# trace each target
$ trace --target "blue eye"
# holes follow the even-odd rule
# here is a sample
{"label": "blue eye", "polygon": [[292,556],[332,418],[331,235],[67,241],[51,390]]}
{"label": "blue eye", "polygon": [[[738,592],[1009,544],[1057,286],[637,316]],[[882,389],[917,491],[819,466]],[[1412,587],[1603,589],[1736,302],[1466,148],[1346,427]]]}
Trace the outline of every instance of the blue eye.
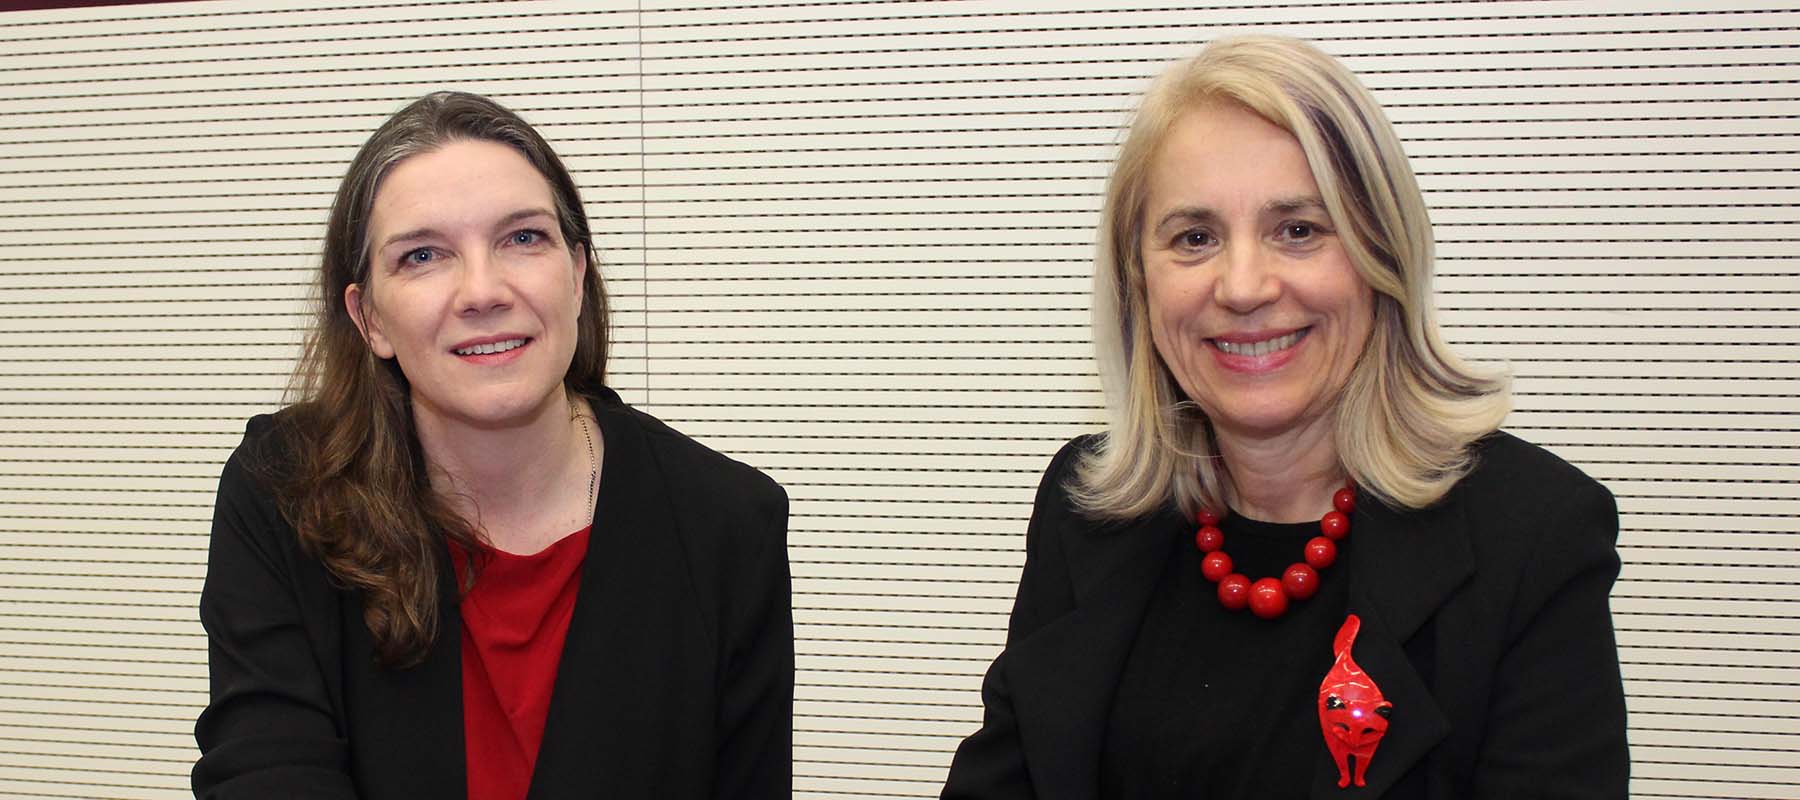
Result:
{"label": "blue eye", "polygon": [[428,263],[434,259],[435,255],[430,248],[416,248],[403,254],[401,258],[402,262],[409,265],[420,265]]}
{"label": "blue eye", "polygon": [[547,235],[540,231],[528,229],[524,229],[513,233],[510,237],[510,242],[515,245],[524,246],[528,246],[538,244],[547,239]]}

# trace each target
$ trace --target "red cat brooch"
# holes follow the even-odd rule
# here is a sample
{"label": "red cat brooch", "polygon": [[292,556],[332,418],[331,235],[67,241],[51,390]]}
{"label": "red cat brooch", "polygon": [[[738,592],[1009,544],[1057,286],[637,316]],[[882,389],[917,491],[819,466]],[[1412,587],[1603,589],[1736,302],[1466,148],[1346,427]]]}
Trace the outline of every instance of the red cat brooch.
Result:
{"label": "red cat brooch", "polygon": [[1351,650],[1360,628],[1360,618],[1350,613],[1334,638],[1333,647],[1336,657],[1321,684],[1318,694],[1318,715],[1326,744],[1339,773],[1338,788],[1349,786],[1353,778],[1356,786],[1364,786],[1367,767],[1388,727],[1393,705],[1385,699],[1377,685],[1353,660]]}

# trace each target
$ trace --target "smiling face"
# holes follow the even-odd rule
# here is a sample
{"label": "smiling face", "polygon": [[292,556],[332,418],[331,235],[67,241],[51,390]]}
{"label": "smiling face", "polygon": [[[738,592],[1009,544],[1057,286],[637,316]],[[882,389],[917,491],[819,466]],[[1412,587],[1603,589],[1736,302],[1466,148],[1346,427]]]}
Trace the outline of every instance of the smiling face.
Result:
{"label": "smiling face", "polygon": [[562,382],[575,352],[585,256],[562,240],[550,185],[523,156],[509,146],[490,141],[460,140],[398,162],[381,181],[368,220],[369,261],[366,281],[348,287],[343,299],[376,356],[395,359],[409,382],[415,416],[483,428],[521,424],[548,410],[561,411],[566,403]]}
{"label": "smiling face", "polygon": [[1186,396],[1201,406],[1220,435],[1268,438],[1324,422],[1337,401],[1370,334],[1373,320],[1373,293],[1353,267],[1333,228],[1299,143],[1291,134],[1239,105],[1219,102],[1192,109],[1177,119],[1150,169],[1141,245],[1152,337],[1158,354]]}

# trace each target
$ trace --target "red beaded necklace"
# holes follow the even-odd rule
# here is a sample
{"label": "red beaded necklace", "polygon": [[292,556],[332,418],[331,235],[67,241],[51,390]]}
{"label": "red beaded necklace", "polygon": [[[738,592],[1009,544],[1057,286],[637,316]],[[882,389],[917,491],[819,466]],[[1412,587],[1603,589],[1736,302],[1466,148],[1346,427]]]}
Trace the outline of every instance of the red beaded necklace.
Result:
{"label": "red beaded necklace", "polygon": [[1202,562],[1202,575],[1217,584],[1217,596],[1222,606],[1233,612],[1248,607],[1258,617],[1271,620],[1284,614],[1291,600],[1306,600],[1316,593],[1320,579],[1318,572],[1334,564],[1337,554],[1336,542],[1349,535],[1349,515],[1355,508],[1355,492],[1350,485],[1335,492],[1332,498],[1333,509],[1320,519],[1321,536],[1315,536],[1303,546],[1303,562],[1294,563],[1285,570],[1280,578],[1266,577],[1253,582],[1244,575],[1233,571],[1233,560],[1223,551],[1224,537],[1217,525],[1222,516],[1208,509],[1202,509],[1197,516],[1200,527],[1195,536],[1196,547],[1206,554]]}

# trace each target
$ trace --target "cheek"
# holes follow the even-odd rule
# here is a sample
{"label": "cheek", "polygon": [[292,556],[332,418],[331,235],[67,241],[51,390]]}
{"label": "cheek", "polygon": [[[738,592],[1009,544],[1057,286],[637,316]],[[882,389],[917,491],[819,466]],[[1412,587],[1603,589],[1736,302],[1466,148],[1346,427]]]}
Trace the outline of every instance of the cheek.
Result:
{"label": "cheek", "polygon": [[1346,334],[1358,339],[1363,338],[1355,332],[1366,332],[1373,322],[1373,291],[1349,263],[1347,257],[1340,256],[1339,263],[1328,271],[1317,275],[1318,279],[1309,283],[1299,282],[1293,285],[1301,292],[1302,303],[1316,312],[1335,318]]}
{"label": "cheek", "polygon": [[1179,287],[1166,280],[1159,282],[1147,279],[1148,328],[1160,370],[1175,384],[1177,393],[1182,397],[1195,400],[1202,395],[1200,377],[1204,369],[1199,362],[1202,357],[1193,338],[1183,333],[1184,327],[1193,317],[1189,298],[1180,292]]}
{"label": "cheek", "polygon": [[578,328],[582,307],[582,298],[581,291],[579,287],[573,293],[565,293],[561,296],[566,298],[561,307],[561,312],[564,324],[571,328]]}
{"label": "cheek", "polygon": [[1356,348],[1359,353],[1366,344],[1371,335],[1375,317],[1373,291],[1364,286],[1357,315],[1359,321]]}
{"label": "cheek", "polygon": [[1366,349],[1374,327],[1374,306],[1372,290],[1359,280],[1352,286],[1344,286],[1332,314],[1337,318],[1334,326],[1337,330],[1334,352],[1330,354],[1335,375],[1346,376],[1351,373]]}
{"label": "cheek", "polygon": [[1167,297],[1153,285],[1147,287],[1146,307],[1148,327],[1152,341],[1158,354],[1166,364],[1169,360],[1168,346],[1170,339],[1169,333],[1170,315],[1167,306]]}
{"label": "cheek", "polygon": [[1350,298],[1345,312],[1347,337],[1346,345],[1353,353],[1360,353],[1370,335],[1374,321],[1374,297],[1373,290],[1358,279],[1348,291]]}
{"label": "cheek", "polygon": [[359,323],[359,327],[366,343],[377,357],[385,359],[395,358],[396,354],[393,341],[394,331],[390,330],[392,324],[386,311],[389,307],[389,301],[372,280],[363,283],[364,290],[359,294],[357,303],[347,309]]}
{"label": "cheek", "polygon": [[585,272],[582,257],[577,254],[570,254],[569,263],[562,273],[564,278],[555,288],[556,296],[564,300],[564,308],[570,315],[578,315],[586,289]]}
{"label": "cheek", "polygon": [[437,332],[432,315],[425,311],[425,306],[416,293],[382,292],[377,300],[382,334],[388,348],[394,351],[394,357],[402,358],[433,350]]}
{"label": "cheek", "polygon": [[1154,340],[1160,351],[1165,351],[1165,361],[1168,348],[1176,345],[1184,339],[1180,332],[1197,314],[1193,292],[1179,281],[1173,280],[1167,271],[1146,276],[1146,290],[1149,321]]}
{"label": "cheek", "polygon": [[1170,286],[1165,271],[1152,266],[1147,266],[1144,278],[1146,305],[1149,318],[1153,327],[1160,327],[1169,317],[1168,310],[1170,303]]}

